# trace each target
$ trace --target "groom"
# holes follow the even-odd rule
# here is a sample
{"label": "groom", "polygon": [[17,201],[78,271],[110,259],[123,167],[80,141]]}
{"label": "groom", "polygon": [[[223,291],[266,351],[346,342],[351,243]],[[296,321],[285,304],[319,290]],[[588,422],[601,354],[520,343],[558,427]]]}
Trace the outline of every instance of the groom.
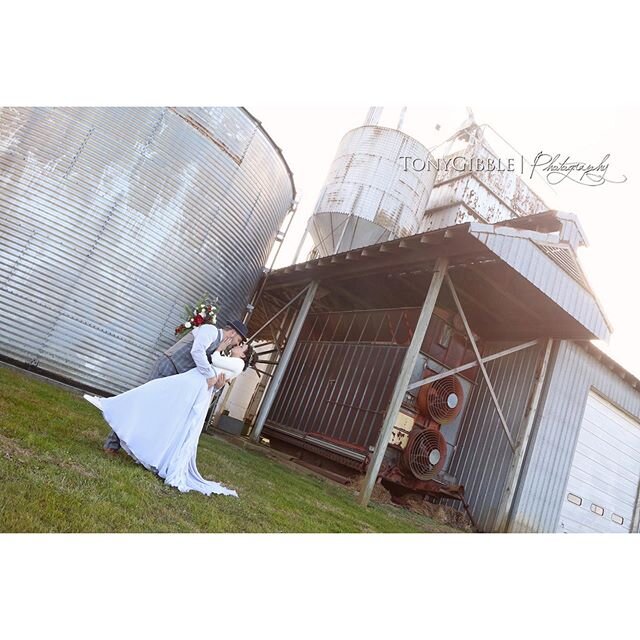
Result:
{"label": "groom", "polygon": [[[248,330],[245,324],[238,320],[233,320],[221,329],[211,324],[204,324],[200,326],[198,334],[195,340],[191,331],[163,353],[156,362],[149,376],[148,381],[185,372],[195,367],[207,378],[209,388],[214,387],[217,391],[223,387],[226,381],[223,374],[216,376],[211,366],[211,354],[217,350],[222,352],[229,348],[240,344],[247,339]],[[104,444],[104,453],[115,455],[121,447],[119,440],[113,429],[109,434]]]}

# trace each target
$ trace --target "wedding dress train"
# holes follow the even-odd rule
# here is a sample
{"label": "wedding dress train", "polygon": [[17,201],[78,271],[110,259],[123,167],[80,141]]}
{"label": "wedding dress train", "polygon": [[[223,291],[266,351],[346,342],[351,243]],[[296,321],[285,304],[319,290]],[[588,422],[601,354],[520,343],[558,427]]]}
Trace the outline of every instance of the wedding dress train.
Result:
{"label": "wedding dress train", "polygon": [[[113,397],[101,398],[85,394],[84,398],[102,411],[104,417],[120,440],[121,447],[137,462],[160,476],[168,484],[184,492],[194,490],[207,495],[216,494],[238,496],[237,492],[217,482],[206,480],[198,471],[196,464],[197,447],[211,399],[213,389],[208,389],[206,378],[195,368],[183,373],[152,380],[140,386]],[[215,352],[212,357],[212,365],[217,373],[225,373],[229,379],[239,374],[243,369],[244,364],[241,358],[223,357]]]}

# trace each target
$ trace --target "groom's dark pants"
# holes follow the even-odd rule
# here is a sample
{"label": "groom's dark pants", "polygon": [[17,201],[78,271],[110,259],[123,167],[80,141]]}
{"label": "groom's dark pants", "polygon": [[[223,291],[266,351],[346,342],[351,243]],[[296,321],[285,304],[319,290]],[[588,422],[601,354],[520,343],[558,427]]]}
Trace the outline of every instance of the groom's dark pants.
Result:
{"label": "groom's dark pants", "polygon": [[[177,374],[178,370],[172,360],[167,355],[162,355],[156,362],[148,378],[147,382],[155,379]],[[119,438],[113,430],[111,430],[104,444],[104,449],[119,450],[121,447]]]}

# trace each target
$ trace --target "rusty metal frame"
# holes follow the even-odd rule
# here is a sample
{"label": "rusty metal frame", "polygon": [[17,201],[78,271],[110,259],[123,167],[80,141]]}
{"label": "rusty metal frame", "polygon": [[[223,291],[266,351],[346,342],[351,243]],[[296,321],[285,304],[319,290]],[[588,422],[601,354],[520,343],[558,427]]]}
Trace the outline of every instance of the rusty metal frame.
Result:
{"label": "rusty metal frame", "polygon": [[[306,433],[310,417],[326,425],[333,437],[345,438],[345,431],[350,433],[348,440],[354,439],[362,445],[365,440],[368,446],[374,444],[377,435],[373,433],[373,442],[369,441],[369,434],[376,430],[368,418],[377,416],[381,425],[384,413],[379,393],[363,395],[363,389],[377,388],[389,372],[390,363],[380,359],[378,348],[394,348],[402,355],[406,347],[405,335],[401,333],[407,310],[413,312],[417,319],[419,307],[392,309],[317,311],[309,315],[300,335],[295,353],[282,383],[293,386],[296,391],[288,390],[284,397],[279,393],[274,401],[266,426],[282,421],[277,416],[288,416],[284,422]],[[299,368],[310,357],[310,349],[317,365],[303,372]],[[361,371],[361,376],[343,375],[353,367]],[[299,394],[301,375],[305,378],[304,393]],[[337,349],[340,356],[339,366],[331,354]],[[317,403],[320,394],[328,394],[323,402]],[[335,379],[335,386],[326,383],[330,378]],[[350,416],[349,420],[342,421],[345,413]],[[329,368],[336,368],[330,375]]]}
{"label": "rusty metal frame", "polygon": [[[419,313],[420,307],[411,306],[407,307],[366,309],[321,311],[311,314],[315,320],[307,334],[312,335],[319,319],[324,319],[325,322],[319,334],[314,337],[314,341],[326,343],[338,342],[342,343],[353,342],[360,344],[403,344],[396,341],[398,333],[407,311]],[[373,324],[371,326],[378,326],[373,340],[362,340],[363,335],[375,316],[380,316],[377,321],[377,325]],[[348,339],[355,319],[365,319],[364,324],[357,339]],[[342,339],[336,338],[340,325],[344,319],[349,322],[348,318],[352,318],[349,328]],[[337,325],[333,328],[330,336],[325,334],[331,316],[339,317]],[[389,329],[390,339],[383,341],[378,340],[381,331],[386,325]],[[394,324],[394,317],[397,313],[398,316]]]}

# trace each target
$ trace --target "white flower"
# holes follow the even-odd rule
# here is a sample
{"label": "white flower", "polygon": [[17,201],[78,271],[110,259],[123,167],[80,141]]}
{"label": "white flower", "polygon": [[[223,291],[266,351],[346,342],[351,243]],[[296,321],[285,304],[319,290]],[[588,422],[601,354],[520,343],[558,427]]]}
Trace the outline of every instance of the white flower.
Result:
{"label": "white flower", "polygon": [[204,319],[206,317],[206,313],[205,311],[201,311],[198,315],[199,315]]}
{"label": "white flower", "polygon": [[216,318],[215,314],[212,314],[212,323],[216,324],[214,323],[216,323]]}
{"label": "white flower", "polygon": [[185,322],[184,325],[185,328],[189,328],[191,327],[191,323],[189,322]]}

